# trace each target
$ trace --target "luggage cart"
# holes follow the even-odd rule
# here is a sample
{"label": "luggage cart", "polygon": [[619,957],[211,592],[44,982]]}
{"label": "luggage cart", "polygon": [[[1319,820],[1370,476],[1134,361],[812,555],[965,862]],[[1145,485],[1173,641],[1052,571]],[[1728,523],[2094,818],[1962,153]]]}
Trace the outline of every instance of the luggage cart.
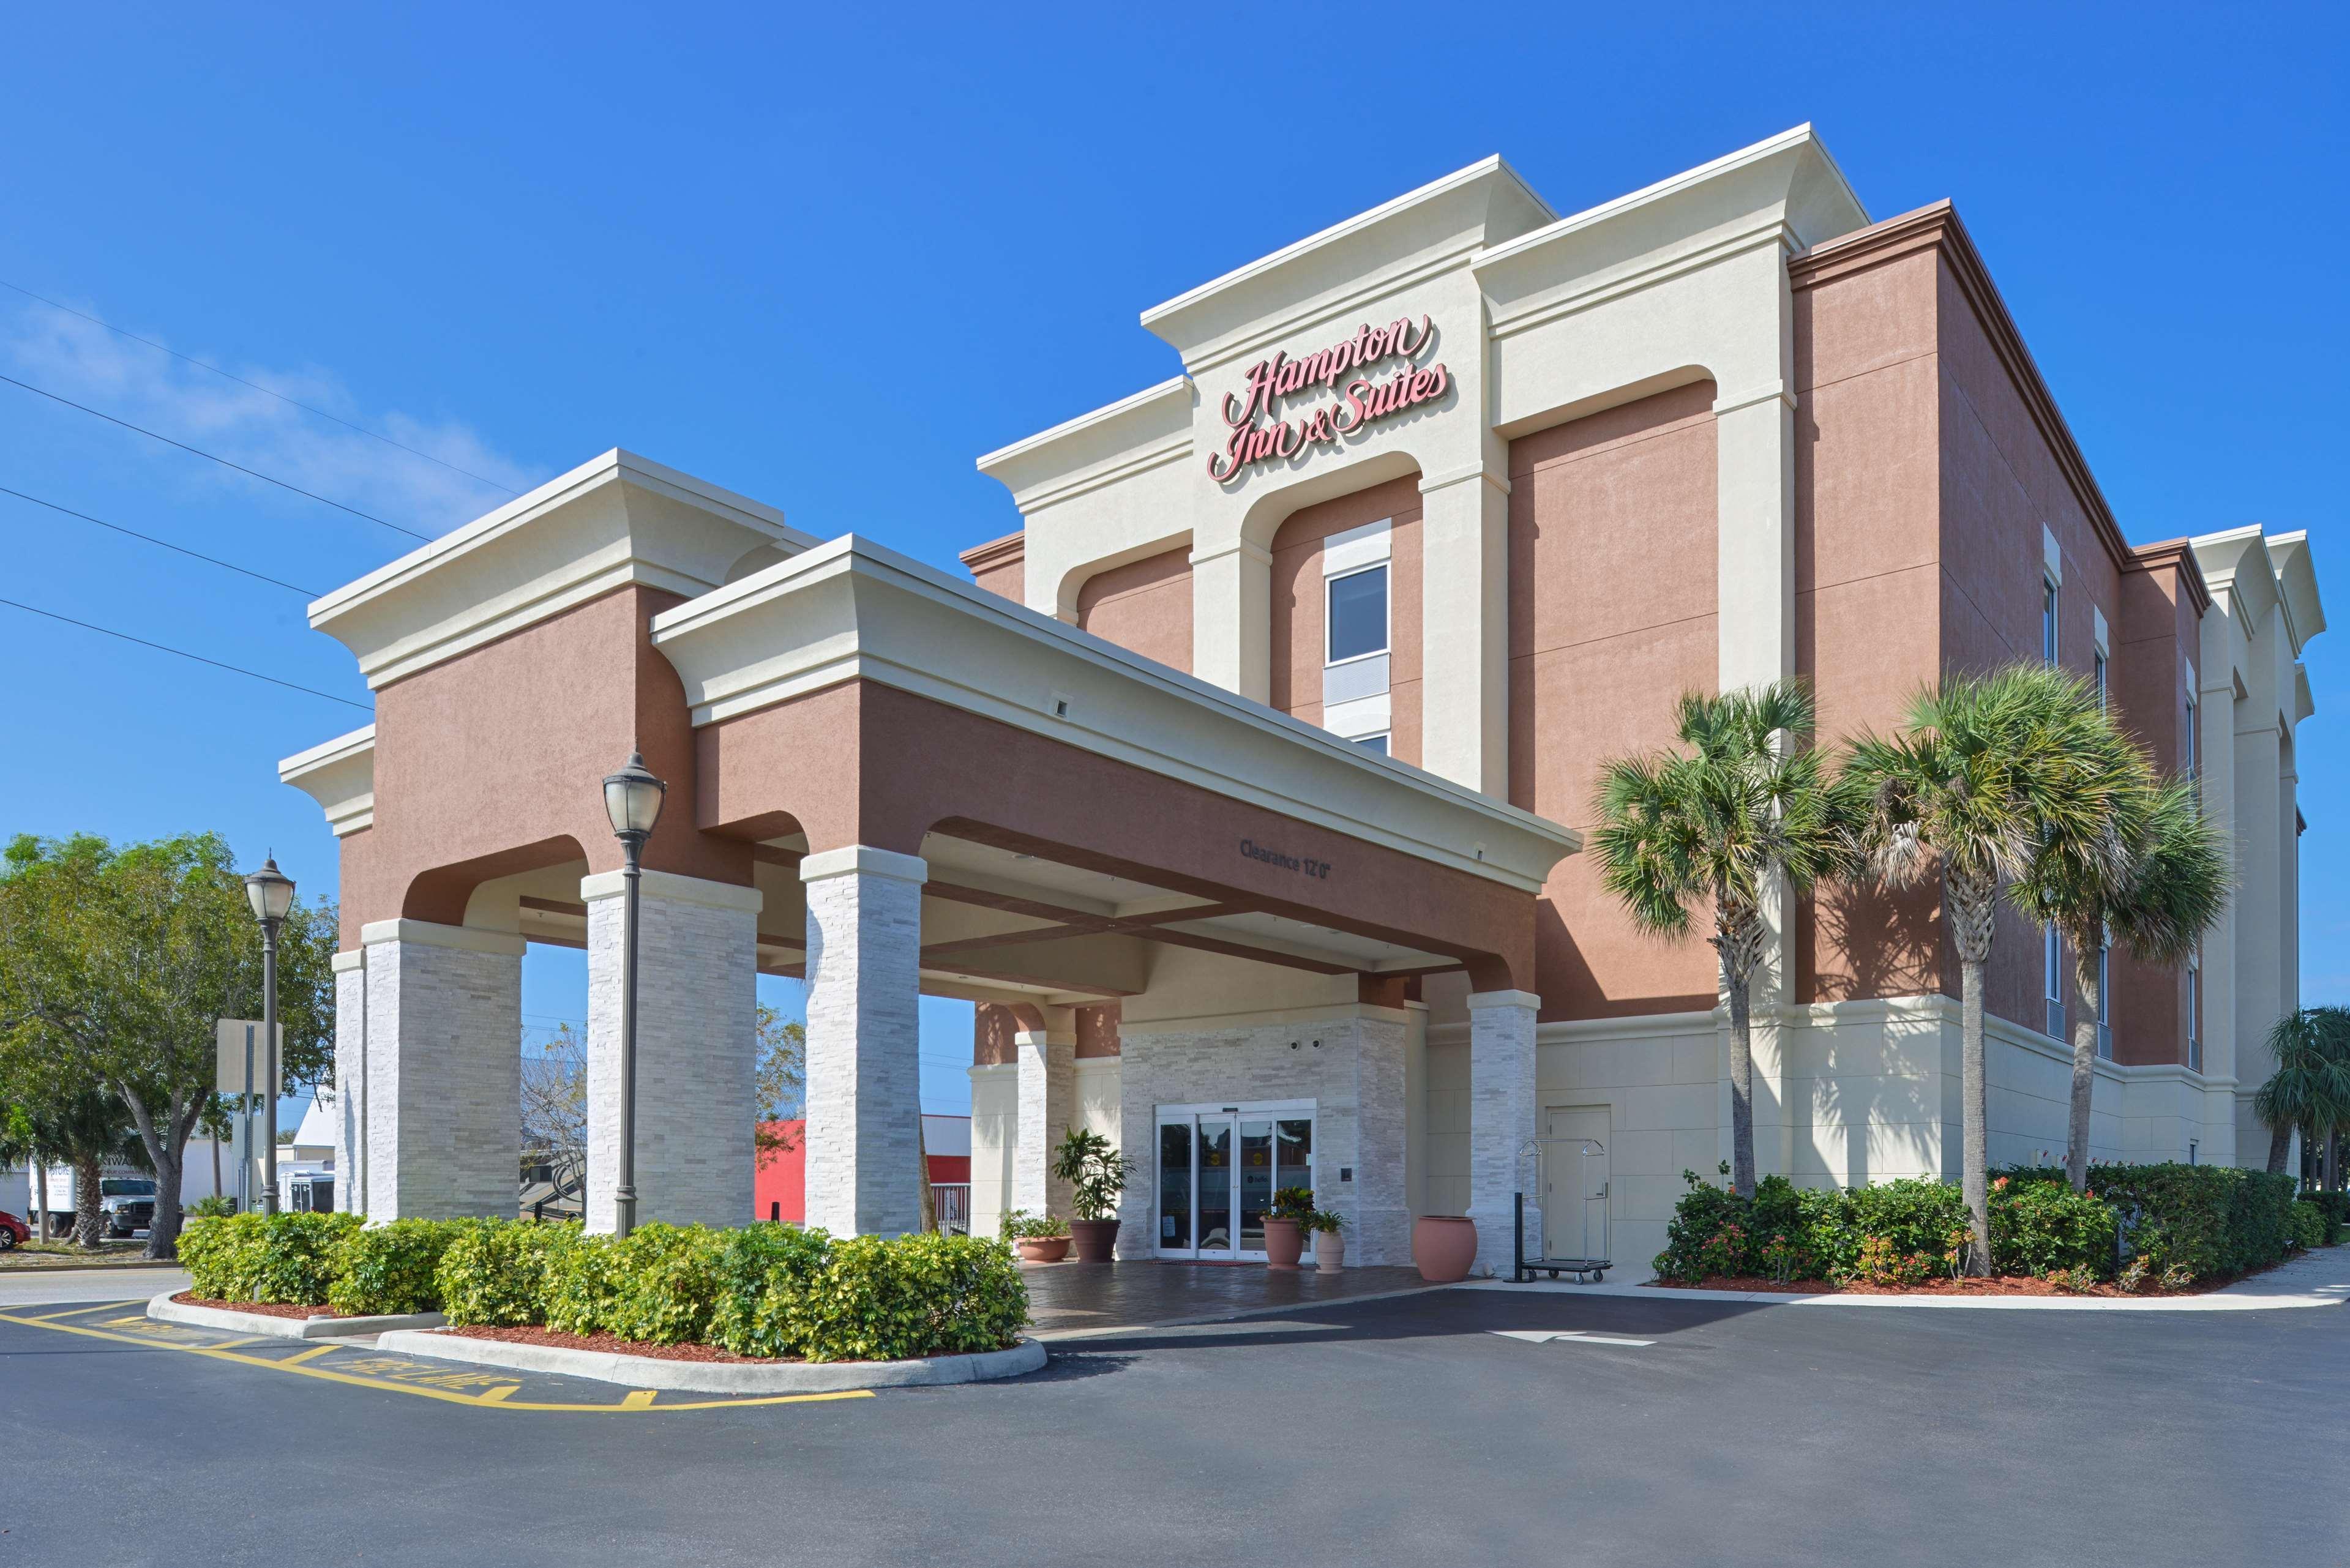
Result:
{"label": "luggage cart", "polygon": [[[1607,1209],[1607,1186],[1604,1183],[1598,1196],[1585,1198],[1585,1240],[1588,1245],[1588,1207],[1595,1202],[1601,1205],[1602,1231],[1600,1248],[1596,1255],[1563,1258],[1526,1255],[1523,1191],[1513,1195],[1513,1282],[1529,1282],[1536,1273],[1546,1273],[1554,1282],[1563,1273],[1575,1275],[1578,1282],[1602,1282],[1606,1270],[1610,1267],[1610,1219]],[[1573,1139],[1578,1146],[1578,1163],[1606,1151],[1597,1139]]]}

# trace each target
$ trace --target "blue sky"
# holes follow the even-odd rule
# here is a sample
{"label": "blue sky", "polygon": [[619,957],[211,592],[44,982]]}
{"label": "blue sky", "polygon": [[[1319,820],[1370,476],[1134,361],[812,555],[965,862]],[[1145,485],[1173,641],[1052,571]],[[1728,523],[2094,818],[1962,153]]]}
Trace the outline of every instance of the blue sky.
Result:
{"label": "blue sky", "polygon": [[[617,443],[774,504],[818,535],[856,529],[935,561],[1017,524],[1007,495],[972,468],[976,454],[1173,374],[1173,354],[1136,324],[1144,306],[1496,151],[1563,212],[1607,199],[1804,120],[1814,122],[1875,216],[1954,198],[2132,540],[2251,523],[2308,529],[2340,628],[2307,653],[2322,711],[2303,732],[2305,995],[2350,1002],[2350,826],[2339,818],[2350,724],[2350,539],[2342,524],[2345,93],[2350,63],[2341,7],[2236,14],[2032,7],[1895,16],[1792,9],[1323,7],[1124,21],[1110,9],[893,11],[891,26],[755,8],[700,7],[690,24],[596,5],[545,13],[419,5],[397,8],[37,8],[12,16],[10,88],[0,99],[0,277],[431,453],[430,462],[0,288],[0,371],[430,535]],[[251,859],[271,848],[308,893],[333,889],[334,846],[310,800],[275,783],[275,760],[365,721],[358,711],[0,608],[0,712],[13,753],[0,772],[0,830],[139,836],[217,826]],[[404,551],[405,537],[0,384],[0,484],[321,591]],[[348,654],[305,627],[303,597],[0,494],[7,597],[366,701]],[[967,1109],[968,1011],[942,1003],[926,1015],[924,1096],[933,1110]],[[581,1016],[585,979],[576,954],[533,956],[524,1003],[535,1024]]]}

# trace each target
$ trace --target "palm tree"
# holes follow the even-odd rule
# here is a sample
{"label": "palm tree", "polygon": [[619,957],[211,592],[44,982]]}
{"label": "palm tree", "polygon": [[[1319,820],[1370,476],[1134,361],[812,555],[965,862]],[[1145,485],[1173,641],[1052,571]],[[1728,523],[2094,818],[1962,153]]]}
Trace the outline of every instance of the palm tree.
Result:
{"label": "palm tree", "polygon": [[1816,711],[1809,690],[1798,682],[1776,682],[1715,697],[1686,692],[1678,704],[1678,737],[1690,750],[1617,758],[1604,766],[1593,843],[1606,886],[1645,932],[1674,939],[1687,934],[1697,908],[1709,915],[1731,1028],[1732,1186],[1749,1197],[1755,1186],[1752,1092],[1751,984],[1767,940],[1766,901],[1783,889],[1797,894],[1845,867],[1848,843],[1838,798],[1810,741]]}
{"label": "palm tree", "polygon": [[2298,1010],[2277,1020],[2266,1036],[2276,1067],[2254,1096],[2254,1112],[2271,1130],[2272,1141],[2266,1169],[2272,1174],[2284,1171],[2294,1130],[2303,1129],[2312,1137],[2331,1137],[2350,1121],[2350,1009],[2333,1006]]}
{"label": "palm tree", "polygon": [[2020,889],[2026,910],[2057,927],[2072,948],[2084,1008],[2074,1028],[2067,1176],[2074,1191],[2086,1189],[2091,1098],[2100,1026],[2100,958],[2109,944],[2124,944],[2146,962],[2184,963],[2226,905],[2230,856],[2222,835],[2201,811],[2196,784],[2187,780],[2160,781],[2144,753],[2109,722],[2110,738],[2096,742],[2087,763],[2115,776],[2111,813],[2101,832],[2075,835],[2049,823]]}
{"label": "palm tree", "polygon": [[1990,1272],[1984,993],[1998,900],[2025,871],[2050,824],[2068,838],[2092,836],[2109,808],[2110,783],[2082,768],[2104,723],[2093,690],[2075,678],[2037,664],[2018,664],[1982,677],[1958,677],[1916,693],[1906,709],[1903,732],[1889,740],[1865,733],[1849,744],[1840,785],[1852,798],[1857,847],[1871,870],[1895,890],[1939,876],[1944,916],[1959,960],[1962,1052],[1962,1190],[1974,1236],[1969,1267],[1981,1275]]}

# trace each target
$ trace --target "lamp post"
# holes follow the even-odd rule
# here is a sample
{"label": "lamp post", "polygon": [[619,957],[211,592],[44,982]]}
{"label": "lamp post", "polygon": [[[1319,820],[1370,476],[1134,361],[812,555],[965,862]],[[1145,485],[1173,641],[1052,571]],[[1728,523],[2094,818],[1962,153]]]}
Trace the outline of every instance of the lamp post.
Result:
{"label": "lamp post", "polygon": [[264,1210],[274,1215],[279,1207],[276,1165],[278,1092],[282,1078],[277,1049],[276,940],[280,926],[291,910],[296,884],[278,870],[271,855],[261,869],[244,878],[249,902],[262,928],[264,956],[264,1046],[267,1065],[264,1091],[266,1096]]}
{"label": "lamp post", "polygon": [[621,983],[621,1047],[618,1178],[615,1195],[615,1235],[625,1237],[634,1230],[637,1202],[634,1158],[636,1095],[639,898],[641,850],[659,819],[665,796],[665,783],[648,770],[639,753],[633,751],[625,767],[602,780],[608,818],[624,850],[624,953]]}

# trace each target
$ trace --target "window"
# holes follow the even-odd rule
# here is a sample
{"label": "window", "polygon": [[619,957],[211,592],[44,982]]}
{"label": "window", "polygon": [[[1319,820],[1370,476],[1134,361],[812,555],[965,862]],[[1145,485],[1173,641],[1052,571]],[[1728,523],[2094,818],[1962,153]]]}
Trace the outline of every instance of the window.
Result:
{"label": "window", "polygon": [[2054,667],[2058,661],[2058,629],[2059,587],[2053,578],[2043,578],[2043,655],[2044,663]]}
{"label": "window", "polygon": [[1389,737],[1387,732],[1354,738],[1354,743],[1365,750],[1382,756],[1389,755],[1388,744]]}
{"label": "window", "polygon": [[2094,687],[2100,710],[2104,711],[2107,706],[2107,656],[2101,649],[2094,655],[2093,670]]}
{"label": "window", "polygon": [[2201,1004],[2199,950],[2190,961],[2188,976],[2187,997],[2188,1065],[2192,1072],[2202,1072],[2202,1054],[2199,1025]]}
{"label": "window", "polygon": [[2052,925],[2045,929],[2043,942],[2043,986],[2046,1012],[2046,1034],[2060,1041],[2065,1037],[2065,1011],[2064,999],[2063,950],[2062,938],[2056,928]]}
{"label": "window", "polygon": [[1384,564],[1327,580],[1327,659],[1331,664],[1383,652],[1388,649],[1388,567]]}
{"label": "window", "polygon": [[2110,940],[2100,948],[2097,961],[2097,1054],[2102,1059],[2112,1060],[2114,1055],[2110,1015]]}
{"label": "window", "polygon": [[2199,786],[2199,710],[2195,697],[2190,694],[2185,703],[2184,759],[2187,776]]}

